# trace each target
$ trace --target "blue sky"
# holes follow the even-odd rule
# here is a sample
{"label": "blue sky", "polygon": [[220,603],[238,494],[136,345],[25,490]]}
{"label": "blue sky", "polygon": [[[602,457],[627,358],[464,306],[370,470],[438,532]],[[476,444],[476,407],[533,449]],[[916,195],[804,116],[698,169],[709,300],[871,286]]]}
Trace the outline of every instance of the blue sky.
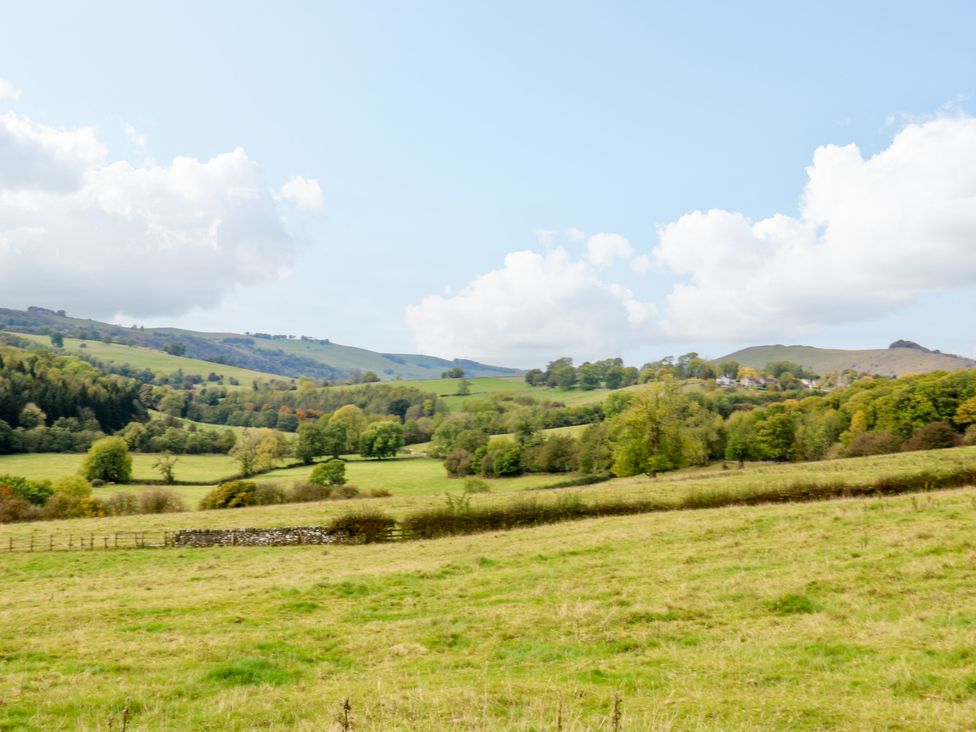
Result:
{"label": "blue sky", "polygon": [[[0,30],[0,75],[13,91],[0,95],[0,115],[8,115],[6,154],[0,133],[0,164],[33,172],[7,176],[7,196],[21,207],[0,210],[0,306],[49,305],[92,316],[198,328],[302,333],[386,351],[418,350],[530,366],[566,353],[580,358],[619,354],[634,362],[691,349],[717,356],[740,345],[777,341],[841,347],[882,347],[898,337],[945,350],[976,354],[969,316],[976,302],[967,247],[969,208],[950,216],[957,238],[935,247],[933,271],[918,276],[911,253],[925,260],[943,200],[920,209],[880,272],[871,267],[871,247],[886,251],[893,233],[873,224],[892,215],[856,211],[860,199],[901,212],[918,169],[949,178],[969,148],[971,96],[976,89],[975,9],[968,3],[821,3],[220,3],[3,3]],[[813,233],[844,228],[865,250],[843,267],[824,263],[853,244],[778,233],[757,243],[721,216],[690,222],[684,215],[716,208],[757,222],[779,214],[800,219]],[[800,211],[815,149],[854,143],[864,160],[888,150],[907,165],[887,183],[888,164],[873,172],[839,159],[818,163],[825,181],[810,198],[832,201],[820,217]],[[753,281],[735,263],[769,262],[796,245],[799,280],[780,263]],[[322,206],[281,193],[296,176],[319,183]],[[172,165],[178,156],[205,163],[240,148],[246,156],[181,174]],[[932,145],[892,142],[912,125],[943,141]],[[945,200],[964,201],[976,193],[969,178],[944,191]],[[214,229],[225,272],[195,237]],[[70,156],[56,136],[87,128],[96,140],[73,138]],[[55,164],[74,170],[71,184],[44,176]],[[669,306],[675,287],[691,282],[699,292]],[[727,284],[719,273],[699,271],[710,262],[732,263]],[[228,204],[243,189],[254,205]],[[43,166],[24,149],[36,142]],[[683,221],[664,242],[661,228]],[[214,206],[195,206],[189,190]]]}

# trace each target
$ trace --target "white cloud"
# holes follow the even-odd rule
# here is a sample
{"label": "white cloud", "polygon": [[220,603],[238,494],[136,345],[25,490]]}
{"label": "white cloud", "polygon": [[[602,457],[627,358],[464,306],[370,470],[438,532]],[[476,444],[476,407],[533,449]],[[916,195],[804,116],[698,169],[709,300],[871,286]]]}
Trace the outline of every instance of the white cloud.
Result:
{"label": "white cloud", "polygon": [[8,100],[13,101],[19,101],[21,94],[21,90],[5,79],[0,79],[0,101]]}
{"label": "white cloud", "polygon": [[612,266],[618,259],[629,260],[633,255],[633,250],[628,240],[621,235],[610,233],[600,233],[590,236],[587,240],[587,259],[594,266],[601,269]]}
{"label": "white cloud", "polygon": [[146,146],[147,140],[145,135],[137,130],[132,124],[126,122],[122,124],[126,137],[130,142],[138,147],[144,148]]}
{"label": "white cloud", "polygon": [[528,365],[559,355],[568,354],[581,357],[600,357],[617,353],[652,330],[653,306],[639,301],[627,288],[602,281],[591,266],[584,261],[574,259],[559,246],[543,254],[531,251],[512,252],[505,257],[504,268],[479,276],[460,291],[442,296],[430,296],[406,309],[406,321],[422,351],[449,357],[459,356],[489,360],[515,361]]}
{"label": "white cloud", "polygon": [[[420,346],[446,356],[465,355],[532,363],[563,354],[585,357],[613,355],[648,343],[785,341],[804,336],[826,327],[891,315],[924,294],[976,286],[976,118],[946,111],[902,128],[886,150],[865,159],[856,146],[823,146],[815,151],[797,216],[777,214],[755,222],[742,213],[720,210],[696,211],[658,228],[658,245],[648,254],[635,255],[629,241],[615,234],[590,235],[583,261],[572,260],[561,247],[540,255],[522,251],[507,255],[504,268],[477,278],[457,294],[427,298],[407,311],[407,320]],[[598,271],[626,259],[635,273],[656,270],[674,282],[657,309],[646,297],[602,280]],[[551,245],[563,232],[551,231],[543,239]]]}
{"label": "white cloud", "polygon": [[905,127],[885,150],[865,160],[856,146],[824,146],[815,151],[798,218],[779,214],[755,223],[742,214],[718,210],[691,213],[659,229],[660,243],[653,253],[656,262],[682,278],[669,295],[661,329],[673,338],[739,340],[800,335],[822,326],[872,318],[914,301],[922,293],[976,285],[976,118],[953,114]]}
{"label": "white cloud", "polygon": [[107,150],[91,129],[61,130],[39,125],[24,117],[0,115],[0,294],[5,305],[42,304],[96,317],[109,317],[121,312],[140,317],[180,314],[193,308],[216,306],[231,288],[276,277],[290,265],[296,244],[284,225],[274,197],[259,168],[241,148],[203,161],[181,156],[168,165],[134,165],[128,162],[106,162]]}
{"label": "white cloud", "polygon": [[81,186],[86,172],[105,158],[107,150],[97,137],[92,127],[73,130],[62,130],[35,123],[24,116],[9,113],[0,115],[0,193],[26,189],[74,190]]}
{"label": "white cloud", "polygon": [[282,186],[280,193],[282,197],[293,202],[301,210],[312,212],[319,212],[324,210],[324,198],[317,179],[309,179],[299,176],[292,179]]}

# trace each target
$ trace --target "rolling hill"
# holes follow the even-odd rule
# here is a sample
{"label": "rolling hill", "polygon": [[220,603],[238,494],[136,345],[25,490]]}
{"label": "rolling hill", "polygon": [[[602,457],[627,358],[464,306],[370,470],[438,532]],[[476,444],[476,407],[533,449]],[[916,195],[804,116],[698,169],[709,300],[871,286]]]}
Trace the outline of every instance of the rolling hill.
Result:
{"label": "rolling hill", "polygon": [[897,341],[888,348],[857,350],[827,349],[798,345],[772,345],[749,347],[716,359],[718,363],[735,360],[742,365],[760,369],[772,361],[793,361],[822,375],[852,369],[861,372],[889,376],[937,371],[949,371],[976,368],[976,360],[930,350],[909,341]]}
{"label": "rolling hill", "polygon": [[167,348],[181,350],[186,357],[285,377],[304,376],[321,379],[346,379],[371,370],[382,379],[437,379],[444,370],[460,365],[470,377],[493,377],[519,375],[519,370],[459,359],[451,360],[418,354],[381,353],[360,348],[333,343],[329,340],[300,336],[257,333],[208,333],[172,328],[126,327],[92,320],[69,317],[63,312],[34,307],[24,311],[0,308],[0,330],[24,334],[47,335],[53,333],[94,342],[110,341],[124,345],[152,349],[160,353]]}

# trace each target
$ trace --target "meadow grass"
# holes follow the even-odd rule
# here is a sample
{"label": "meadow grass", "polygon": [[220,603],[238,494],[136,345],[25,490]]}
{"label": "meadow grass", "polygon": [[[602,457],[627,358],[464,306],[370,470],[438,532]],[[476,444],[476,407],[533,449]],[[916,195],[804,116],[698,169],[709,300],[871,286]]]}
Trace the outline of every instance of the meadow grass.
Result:
{"label": "meadow grass", "polygon": [[350,699],[353,730],[557,730],[609,730],[614,694],[621,695],[622,729],[661,730],[968,730],[976,726],[976,490],[963,488],[934,495],[711,510],[603,519],[432,541],[360,546],[144,550],[2,556],[0,573],[0,729],[116,729],[127,704],[130,730],[333,730],[342,699]]}

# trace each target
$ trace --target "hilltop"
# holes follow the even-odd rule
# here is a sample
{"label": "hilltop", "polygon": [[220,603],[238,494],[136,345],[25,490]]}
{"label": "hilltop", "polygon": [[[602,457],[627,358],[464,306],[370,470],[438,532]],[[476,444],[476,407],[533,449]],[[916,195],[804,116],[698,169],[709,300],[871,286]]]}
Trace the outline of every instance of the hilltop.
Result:
{"label": "hilltop", "polygon": [[736,361],[742,365],[760,369],[772,361],[793,361],[822,375],[833,372],[841,372],[847,369],[874,374],[890,376],[937,371],[955,371],[976,367],[976,360],[930,350],[910,341],[897,341],[885,349],[868,349],[860,350],[828,349],[799,345],[769,345],[749,347],[719,358],[715,362]]}
{"label": "hilltop", "polygon": [[58,332],[64,336],[94,341],[110,340],[123,345],[147,348],[180,356],[286,377],[306,377],[332,380],[350,378],[370,370],[382,379],[436,379],[447,369],[460,365],[468,377],[493,377],[519,375],[519,370],[460,359],[451,360],[420,354],[382,353],[305,336],[259,333],[210,333],[174,328],[126,327],[94,320],[69,317],[65,312],[33,307],[25,311],[0,308],[0,330],[27,334],[46,335]]}

